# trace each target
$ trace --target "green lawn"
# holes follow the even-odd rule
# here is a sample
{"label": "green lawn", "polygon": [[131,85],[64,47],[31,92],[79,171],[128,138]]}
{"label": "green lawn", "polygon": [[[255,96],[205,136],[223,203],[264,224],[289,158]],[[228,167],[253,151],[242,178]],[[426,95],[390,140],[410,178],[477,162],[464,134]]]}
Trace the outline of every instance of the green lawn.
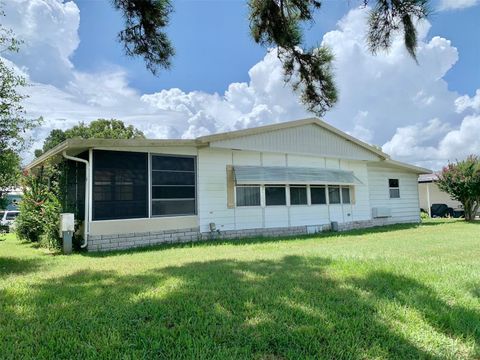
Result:
{"label": "green lawn", "polygon": [[239,241],[219,244],[209,243],[118,253],[53,256],[29,244],[19,242],[11,236],[0,242],[0,358],[41,358],[123,358],[228,359],[232,358],[281,359],[315,358],[338,359],[380,359],[421,358],[480,359],[480,223],[470,224],[459,221],[432,221],[419,226],[400,226],[299,239]]}

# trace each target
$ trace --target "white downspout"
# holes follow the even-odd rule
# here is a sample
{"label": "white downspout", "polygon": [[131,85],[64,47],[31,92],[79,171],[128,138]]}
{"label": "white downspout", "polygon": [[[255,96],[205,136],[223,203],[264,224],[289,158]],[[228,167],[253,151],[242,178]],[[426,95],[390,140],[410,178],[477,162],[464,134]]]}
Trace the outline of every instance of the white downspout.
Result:
{"label": "white downspout", "polygon": [[84,232],[84,241],[80,248],[86,248],[88,244],[89,224],[89,192],[90,172],[89,161],[84,159],[79,158],[67,155],[65,149],[62,154],[64,158],[74,161],[84,163],[86,168],[85,199]]}
{"label": "white downspout", "polygon": [[426,184],[427,184],[426,189],[427,187],[427,198],[428,214],[430,218],[431,216],[431,212],[430,195],[430,189],[428,181]]}

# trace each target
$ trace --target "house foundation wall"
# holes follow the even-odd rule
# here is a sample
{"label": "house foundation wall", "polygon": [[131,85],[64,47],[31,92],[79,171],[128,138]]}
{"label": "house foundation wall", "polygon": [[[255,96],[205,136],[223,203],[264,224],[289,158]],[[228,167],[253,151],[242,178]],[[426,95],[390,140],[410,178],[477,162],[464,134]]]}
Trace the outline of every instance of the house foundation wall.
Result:
{"label": "house foundation wall", "polygon": [[[284,237],[319,233],[331,230],[331,224],[320,225],[249,229],[224,231],[220,232],[200,232],[199,227],[175,230],[121,234],[94,236],[90,236],[88,240],[88,251],[92,252],[122,250],[135,248],[152,246],[162,244],[185,243],[197,241],[235,239],[258,237]],[[414,223],[411,221],[396,221],[390,218],[380,218],[363,221],[357,221],[338,224],[338,231],[344,231],[396,224],[397,223]]]}
{"label": "house foundation wall", "polygon": [[174,230],[143,232],[120,234],[101,235],[95,236],[89,236],[88,241],[88,251],[94,252],[99,251],[106,251],[121,250],[133,248],[152,246],[160,244],[190,242],[199,240],[200,231],[198,227],[190,228]]}

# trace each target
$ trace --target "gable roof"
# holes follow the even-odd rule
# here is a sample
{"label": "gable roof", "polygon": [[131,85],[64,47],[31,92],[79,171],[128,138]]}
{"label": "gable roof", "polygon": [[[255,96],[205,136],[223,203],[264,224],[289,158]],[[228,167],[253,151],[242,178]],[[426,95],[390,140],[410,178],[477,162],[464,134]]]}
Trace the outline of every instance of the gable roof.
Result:
{"label": "gable roof", "polygon": [[68,151],[70,155],[76,155],[90,148],[115,147],[130,149],[150,147],[163,147],[188,146],[197,147],[208,146],[212,143],[231,140],[269,133],[310,125],[317,126],[347,141],[360,147],[365,151],[379,158],[380,162],[388,166],[404,169],[419,174],[430,174],[430,170],[390,159],[390,156],[378,148],[362,141],[336,128],[317,118],[303,119],[235,131],[220,133],[199,137],[195,139],[84,139],[78,138],[68,139],[63,142],[39,157],[26,166],[26,170],[30,170],[40,165],[49,159],[61,157],[64,151]]}
{"label": "gable roof", "polygon": [[364,149],[383,159],[388,159],[391,157],[381,150],[354,137],[336,128],[317,118],[309,118],[305,119],[279,123],[252,128],[203,136],[196,139],[199,143],[210,143],[219,141],[230,140],[239,138],[273,132],[279,130],[290,129],[296,127],[308,125],[315,125],[359,146]]}

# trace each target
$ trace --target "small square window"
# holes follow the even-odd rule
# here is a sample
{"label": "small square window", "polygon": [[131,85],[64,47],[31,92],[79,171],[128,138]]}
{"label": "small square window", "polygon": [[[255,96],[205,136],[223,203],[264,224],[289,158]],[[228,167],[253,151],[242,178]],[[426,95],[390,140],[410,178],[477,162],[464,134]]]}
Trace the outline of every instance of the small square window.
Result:
{"label": "small square window", "polygon": [[341,203],[340,198],[340,187],[338,186],[330,186],[328,187],[329,199],[329,203],[332,204],[339,204]]}
{"label": "small square window", "polygon": [[236,202],[237,206],[260,206],[260,187],[256,186],[242,186],[236,188]]}
{"label": "small square window", "polygon": [[390,198],[400,198],[400,193],[399,189],[396,189],[393,188],[389,189],[390,194]]}
{"label": "small square window", "polygon": [[390,198],[400,198],[399,179],[390,179],[388,180],[389,184],[389,192]]}
{"label": "small square window", "polygon": [[265,201],[267,206],[282,205],[286,205],[286,196],[285,187],[283,186],[265,186]]}
{"label": "small square window", "polygon": [[343,187],[341,188],[342,194],[342,203],[345,204],[349,204],[351,203],[350,194],[350,188],[348,187]]}
{"label": "small square window", "polygon": [[307,205],[307,190],[306,186],[290,186],[290,204],[293,205]]}
{"label": "small square window", "polygon": [[311,199],[311,204],[325,204],[327,203],[326,198],[325,186],[312,186],[310,187]]}
{"label": "small square window", "polygon": [[392,188],[398,188],[399,186],[399,179],[389,179],[389,187]]}

